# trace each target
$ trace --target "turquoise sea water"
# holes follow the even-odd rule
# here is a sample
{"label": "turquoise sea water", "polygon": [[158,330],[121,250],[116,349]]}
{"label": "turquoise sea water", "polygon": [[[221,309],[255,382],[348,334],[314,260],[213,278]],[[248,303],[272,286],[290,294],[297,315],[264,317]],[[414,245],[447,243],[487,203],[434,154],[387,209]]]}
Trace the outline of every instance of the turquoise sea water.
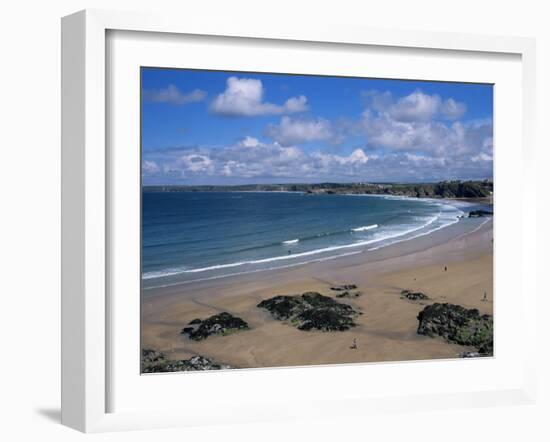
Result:
{"label": "turquoise sea water", "polygon": [[142,203],[142,284],[144,288],[220,277],[329,259],[378,249],[397,242],[428,234],[458,222],[464,213],[460,208],[445,201],[359,195],[309,195],[298,193],[253,192],[144,192]]}

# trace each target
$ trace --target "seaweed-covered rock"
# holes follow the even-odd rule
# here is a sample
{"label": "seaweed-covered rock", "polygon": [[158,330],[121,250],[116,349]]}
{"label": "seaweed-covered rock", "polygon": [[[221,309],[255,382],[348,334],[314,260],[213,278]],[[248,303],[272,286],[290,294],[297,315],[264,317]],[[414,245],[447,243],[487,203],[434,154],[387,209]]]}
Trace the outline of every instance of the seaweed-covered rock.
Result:
{"label": "seaweed-covered rock", "polygon": [[276,296],[258,303],[258,307],[268,310],[275,319],[280,320],[289,320],[291,324],[302,330],[308,330],[317,329],[323,331],[345,331],[356,325],[353,319],[358,313],[351,306],[336,301],[328,296],[324,296],[316,292],[306,292],[301,295],[287,296]]}
{"label": "seaweed-covered rock", "polygon": [[[227,335],[242,330],[250,329],[248,325],[245,321],[238,317],[236,317],[227,312],[222,312],[203,320],[199,320],[198,327],[186,327],[182,330],[181,334],[188,334],[189,338],[198,341],[205,339],[212,335]],[[197,325],[197,321],[195,318],[190,324]]]}
{"label": "seaweed-covered rock", "polygon": [[336,294],[336,298],[356,298],[361,296],[363,294],[359,291],[358,291],[353,292],[345,290],[347,291],[340,292]]}
{"label": "seaweed-covered rock", "polygon": [[215,370],[235,368],[225,364],[219,364],[210,359],[200,355],[194,356],[189,359],[183,360],[169,360],[164,353],[148,349],[142,349],[142,373],[178,372],[181,371],[194,371]]}
{"label": "seaweed-covered rock", "polygon": [[323,309],[309,309],[300,314],[297,318],[301,323],[298,325],[298,329],[307,331],[312,329],[316,329],[324,331],[345,331],[356,325],[353,320],[353,318],[341,312],[331,309],[321,308]]}
{"label": "seaweed-covered rock", "polygon": [[257,307],[267,309],[276,320],[285,320],[289,319],[302,311],[303,306],[302,300],[297,296],[286,296],[280,295],[260,302]]}
{"label": "seaweed-covered rock", "polygon": [[451,342],[466,346],[476,347],[478,352],[483,355],[492,355],[493,351],[493,320],[491,315],[481,315],[477,309],[467,309],[459,305],[435,303],[424,308],[418,315],[419,325],[417,330],[417,334],[426,335],[431,337],[440,336]]}
{"label": "seaweed-covered rock", "polygon": [[189,322],[190,325],[196,325],[201,323],[203,321],[199,318],[196,318]]}
{"label": "seaweed-covered rock", "polygon": [[469,212],[468,218],[474,218],[488,216],[492,216],[493,214],[493,212],[484,210],[476,210]]}
{"label": "seaweed-covered rock", "polygon": [[402,290],[401,293],[401,298],[406,298],[406,299],[415,301],[418,300],[426,300],[430,298],[422,292],[415,292],[408,290]]}
{"label": "seaweed-covered rock", "polygon": [[354,284],[343,284],[345,285],[340,285],[332,287],[331,286],[331,290],[336,291],[345,291],[358,289],[356,288],[358,287]]}
{"label": "seaweed-covered rock", "polygon": [[150,349],[142,349],[142,363],[146,363],[148,364],[153,363],[164,360],[165,356],[162,352],[158,352]]}

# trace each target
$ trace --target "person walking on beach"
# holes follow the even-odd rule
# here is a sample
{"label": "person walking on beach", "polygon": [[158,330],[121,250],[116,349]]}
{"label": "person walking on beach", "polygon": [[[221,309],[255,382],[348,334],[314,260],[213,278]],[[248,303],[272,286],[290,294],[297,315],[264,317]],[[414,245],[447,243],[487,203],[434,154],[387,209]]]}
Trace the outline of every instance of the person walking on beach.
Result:
{"label": "person walking on beach", "polygon": [[350,348],[353,349],[357,349],[357,341],[355,337],[353,340],[353,342]]}
{"label": "person walking on beach", "polygon": [[447,272],[447,266],[445,266],[444,269],[445,272]]}
{"label": "person walking on beach", "polygon": [[487,293],[485,290],[484,293],[482,301],[487,302]]}

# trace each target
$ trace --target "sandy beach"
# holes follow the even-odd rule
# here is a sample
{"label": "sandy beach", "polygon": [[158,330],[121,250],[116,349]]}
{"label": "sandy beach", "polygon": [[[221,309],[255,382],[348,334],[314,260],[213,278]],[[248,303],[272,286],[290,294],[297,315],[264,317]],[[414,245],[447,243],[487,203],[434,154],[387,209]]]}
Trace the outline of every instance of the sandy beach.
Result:
{"label": "sandy beach", "polygon": [[[485,218],[467,232],[454,225],[435,233],[386,247],[328,261],[305,264],[300,266],[151,289],[141,291],[142,348],[162,351],[171,359],[187,359],[196,354],[239,368],[295,366],[341,363],[394,361],[455,358],[461,352],[475,349],[445,342],[443,339],[417,335],[418,313],[428,304],[446,302],[479,309],[481,313],[493,314],[493,219]],[[358,298],[338,300],[349,304],[363,314],[356,318],[357,327],[341,332],[301,331],[286,322],[275,320],[267,311],[256,307],[259,302],[277,295],[295,295],[312,290],[334,298],[337,293],[330,288],[339,284],[356,284],[362,295]],[[194,341],[179,333],[193,318],[203,318],[225,311],[246,320],[251,329],[226,336],[211,336],[202,341]],[[403,289],[420,291],[429,296],[430,300],[412,301],[401,298]],[[350,348],[355,338],[357,349]]]}

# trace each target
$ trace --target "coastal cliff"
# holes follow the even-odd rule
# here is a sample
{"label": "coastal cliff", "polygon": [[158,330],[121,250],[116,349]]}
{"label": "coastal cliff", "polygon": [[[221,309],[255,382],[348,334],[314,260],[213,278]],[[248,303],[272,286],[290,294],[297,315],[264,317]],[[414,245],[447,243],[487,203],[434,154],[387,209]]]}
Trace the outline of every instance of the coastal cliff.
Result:
{"label": "coastal cliff", "polygon": [[291,184],[253,184],[228,186],[224,185],[217,185],[187,186],[183,185],[147,186],[142,187],[144,192],[237,192],[252,191],[275,192],[300,192],[308,194],[365,194],[399,196],[422,198],[487,198],[492,196],[493,183],[490,179],[481,181],[447,181],[435,183],[368,183],[364,182],[352,183],[327,183],[305,184],[301,183]]}

